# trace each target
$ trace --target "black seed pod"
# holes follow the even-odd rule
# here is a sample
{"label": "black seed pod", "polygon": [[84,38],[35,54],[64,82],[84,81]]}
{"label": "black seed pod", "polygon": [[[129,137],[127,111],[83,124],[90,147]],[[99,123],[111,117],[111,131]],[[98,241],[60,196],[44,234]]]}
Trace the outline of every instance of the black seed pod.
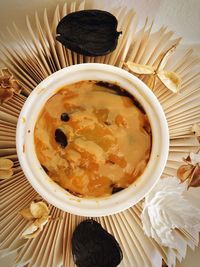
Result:
{"label": "black seed pod", "polygon": [[116,267],[121,261],[123,257],[121,249],[118,243],[115,238],[102,228],[100,224],[93,220],[85,220],[78,225],[73,234],[72,239],[72,252],[75,264],[79,267]]}
{"label": "black seed pod", "polygon": [[82,11],[74,12],[69,14],[63,18],[59,23],[56,30],[58,35],[56,39],[69,49],[78,53],[82,54],[86,56],[98,56],[105,55],[111,52],[116,48],[119,35],[122,32],[117,32],[117,19],[110,13],[105,11],[99,10],[84,10]]}
{"label": "black seed pod", "polygon": [[61,147],[64,148],[66,147],[68,143],[66,135],[65,135],[61,129],[56,129],[55,134],[55,139],[58,144],[60,144]]}

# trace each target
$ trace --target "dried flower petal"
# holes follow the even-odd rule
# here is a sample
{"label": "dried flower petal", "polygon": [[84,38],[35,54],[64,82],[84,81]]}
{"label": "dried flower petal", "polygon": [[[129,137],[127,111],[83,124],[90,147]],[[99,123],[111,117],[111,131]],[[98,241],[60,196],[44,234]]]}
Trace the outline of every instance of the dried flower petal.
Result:
{"label": "dried flower petal", "polygon": [[8,101],[9,100],[13,97],[13,91],[0,87],[0,104],[4,104],[3,103]]}
{"label": "dried flower petal", "polygon": [[37,237],[39,233],[43,230],[44,225],[48,222],[49,218],[49,216],[44,216],[40,218],[35,220],[22,234],[22,237],[26,239],[34,238]]}
{"label": "dried flower petal", "polygon": [[25,230],[22,234],[22,237],[26,239],[34,238],[40,233],[42,229],[38,228],[35,224],[34,226],[34,223],[33,223],[26,229]]}
{"label": "dried flower petal", "polygon": [[13,174],[13,170],[11,169],[9,170],[0,170],[0,179],[7,179],[11,178]]}
{"label": "dried flower petal", "polygon": [[158,77],[163,84],[170,90],[175,93],[176,93],[179,91],[181,84],[181,80],[180,78],[175,72],[171,72],[160,70],[157,74]]}
{"label": "dried flower petal", "polygon": [[154,74],[155,72],[155,70],[153,66],[139,64],[128,61],[128,62],[125,63],[125,64],[129,69],[131,71],[137,74]]}
{"label": "dried flower petal", "polygon": [[40,201],[41,202],[32,202],[30,206],[30,211],[34,218],[40,218],[44,216],[48,216],[49,212],[49,208],[48,207],[44,202]]}
{"label": "dried flower petal", "polygon": [[10,159],[2,158],[0,158],[0,170],[7,170],[12,168],[14,164],[13,163]]}
{"label": "dried flower petal", "polygon": [[47,205],[44,202],[40,201],[38,202],[32,202],[28,208],[25,208],[19,212],[25,219],[30,220],[34,220],[32,224],[22,233],[22,237],[27,239],[36,237],[43,229],[44,226],[48,221],[50,217],[49,214],[49,209]]}
{"label": "dried flower petal", "polygon": [[177,171],[177,175],[178,177],[181,181],[182,182],[183,182],[188,179],[191,174],[192,174],[193,168],[191,165],[183,165],[179,167]]}
{"label": "dried flower petal", "polygon": [[21,215],[26,219],[29,220],[35,219],[34,218],[30,210],[30,208],[26,208],[22,209],[19,213]]}
{"label": "dried flower petal", "polygon": [[12,177],[13,173],[13,168],[12,170],[13,164],[14,163],[10,160],[5,158],[0,158],[0,179],[8,179]]}
{"label": "dried flower petal", "polygon": [[49,218],[49,216],[45,215],[47,216],[43,216],[40,218],[35,220],[34,224],[39,227],[42,228],[43,228],[44,225],[48,222]]}
{"label": "dried flower petal", "polygon": [[11,73],[8,69],[2,69],[0,76],[0,104],[2,104],[5,102],[6,102],[12,98],[14,93],[18,94],[21,92],[22,88],[22,87],[18,81],[14,79],[12,74]]}
{"label": "dried flower petal", "polygon": [[175,52],[177,45],[176,43],[175,45],[174,45],[170,48],[162,55],[161,54],[161,59],[160,63],[158,67],[158,71],[159,70],[163,69],[167,62],[170,56]]}
{"label": "dried flower petal", "polygon": [[2,74],[5,78],[9,78],[9,79],[14,76],[12,74],[7,68],[3,68],[5,69],[2,69]]}
{"label": "dried flower petal", "polygon": [[42,231],[44,226],[48,221],[49,217],[47,215],[45,218],[45,216],[41,218],[36,220],[26,229],[25,230],[22,234],[22,237],[26,239],[34,238],[38,236],[38,234]]}
{"label": "dried flower petal", "polygon": [[191,187],[196,187],[200,186],[200,153],[199,151],[196,153],[192,153],[192,152],[187,156],[188,157],[182,160],[188,164],[180,166],[178,170],[177,171],[177,175],[179,179],[183,182],[188,179],[188,188]]}
{"label": "dried flower petal", "polygon": [[191,187],[199,187],[200,185],[200,167],[198,164],[194,169],[190,178],[188,182],[188,188]]}
{"label": "dried flower petal", "polygon": [[169,57],[175,51],[176,47],[178,44],[178,42],[170,48],[163,54],[160,55],[160,61],[156,68],[152,66],[148,65],[144,65],[135,63],[129,61],[125,63],[125,66],[129,68],[128,69],[134,73],[139,74],[146,75],[150,75],[150,77],[147,82],[147,85],[153,90],[156,83],[156,78],[159,78],[162,83],[170,90],[175,93],[179,91],[181,84],[181,80],[179,76],[175,73],[174,72],[164,71],[163,68],[165,65]]}
{"label": "dried flower petal", "polygon": [[191,152],[189,156],[190,157],[190,161],[192,165],[196,165],[196,164],[200,163],[200,153],[195,153]]}
{"label": "dried flower petal", "polygon": [[15,93],[18,94],[21,92],[22,88],[22,87],[17,80],[11,80],[11,86]]}

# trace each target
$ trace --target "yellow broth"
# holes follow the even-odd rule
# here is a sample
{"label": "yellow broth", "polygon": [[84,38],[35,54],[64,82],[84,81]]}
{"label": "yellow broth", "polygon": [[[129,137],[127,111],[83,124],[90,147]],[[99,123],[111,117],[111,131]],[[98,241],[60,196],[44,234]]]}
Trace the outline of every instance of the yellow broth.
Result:
{"label": "yellow broth", "polygon": [[[143,172],[149,160],[151,149],[151,131],[149,121],[145,113],[140,104],[117,86],[101,82],[89,81],[82,81],[74,84],[64,86],[47,101],[42,110],[37,120],[34,132],[35,147],[37,156],[41,164],[49,176],[62,187],[75,195],[83,197],[101,197],[108,196],[127,187],[135,181]],[[66,137],[64,144],[59,142],[57,134],[61,132]]]}

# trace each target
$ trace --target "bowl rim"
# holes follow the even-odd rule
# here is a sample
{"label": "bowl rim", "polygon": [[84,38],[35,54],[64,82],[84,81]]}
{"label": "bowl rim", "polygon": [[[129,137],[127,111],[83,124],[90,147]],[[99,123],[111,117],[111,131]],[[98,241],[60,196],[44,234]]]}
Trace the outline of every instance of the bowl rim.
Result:
{"label": "bowl rim", "polygon": [[[98,63],[82,63],[64,68],[54,73],[43,80],[31,93],[27,99],[22,109],[18,119],[16,134],[16,143],[18,159],[26,177],[34,189],[48,202],[60,209],[76,215],[95,217],[114,214],[122,211],[134,205],[147,195],[149,191],[153,188],[160,177],[164,169],[167,160],[169,148],[169,134],[167,121],[163,110],[158,100],[151,90],[138,78],[132,74],[120,68],[110,65]],[[149,106],[151,106],[152,112],[158,118],[157,129],[152,128],[152,138],[153,146],[158,146],[157,141],[160,142],[161,149],[161,153],[152,158],[152,152],[150,157],[149,162],[144,172],[138,180],[127,188],[116,194],[114,194],[109,197],[87,199],[87,198],[80,199],[68,193],[49,178],[40,165],[37,158],[35,162],[35,154],[31,156],[30,154],[34,149],[32,141],[30,143],[30,135],[29,131],[30,123],[27,118],[29,115],[36,118],[42,106],[38,109],[35,116],[31,108],[35,108],[39,101],[45,103],[50,96],[46,94],[52,94],[59,90],[60,86],[56,87],[50,87],[58,81],[65,85],[77,82],[68,82],[72,74],[77,75],[89,72],[99,77],[99,74],[108,74],[111,80],[115,76],[135,86],[134,90],[135,94],[129,90],[131,88],[123,88],[128,91],[138,99],[135,92],[139,89],[138,94],[143,94],[144,101],[150,101]],[[139,195],[133,187],[140,186],[139,181],[148,170],[150,175],[153,169],[155,172],[149,179],[140,191]],[[146,107],[144,107],[150,121],[151,127],[155,124],[151,116]],[[130,192],[136,192],[136,197],[131,195]],[[126,193],[131,199],[126,200]],[[150,166],[153,161],[154,169]],[[118,84],[118,80],[112,82]],[[142,100],[138,101],[143,105]],[[87,80],[96,80],[94,79],[84,79]],[[99,79],[104,81],[106,79]]]}

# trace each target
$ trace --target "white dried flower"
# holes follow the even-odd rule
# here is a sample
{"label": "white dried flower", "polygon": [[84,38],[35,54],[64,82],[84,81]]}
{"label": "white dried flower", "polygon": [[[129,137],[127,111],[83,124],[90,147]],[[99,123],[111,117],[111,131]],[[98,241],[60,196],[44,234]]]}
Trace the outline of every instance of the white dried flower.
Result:
{"label": "white dried flower", "polygon": [[186,191],[187,185],[179,182],[178,178],[174,177],[165,177],[167,178],[160,179],[156,185],[150,193],[146,196],[144,204],[144,208],[141,217],[144,231],[146,235],[155,239],[159,244],[172,248],[178,248],[178,244],[176,243],[176,239],[174,233],[174,228],[192,229],[198,233],[200,230],[200,209],[193,206],[187,197],[183,193]]}

